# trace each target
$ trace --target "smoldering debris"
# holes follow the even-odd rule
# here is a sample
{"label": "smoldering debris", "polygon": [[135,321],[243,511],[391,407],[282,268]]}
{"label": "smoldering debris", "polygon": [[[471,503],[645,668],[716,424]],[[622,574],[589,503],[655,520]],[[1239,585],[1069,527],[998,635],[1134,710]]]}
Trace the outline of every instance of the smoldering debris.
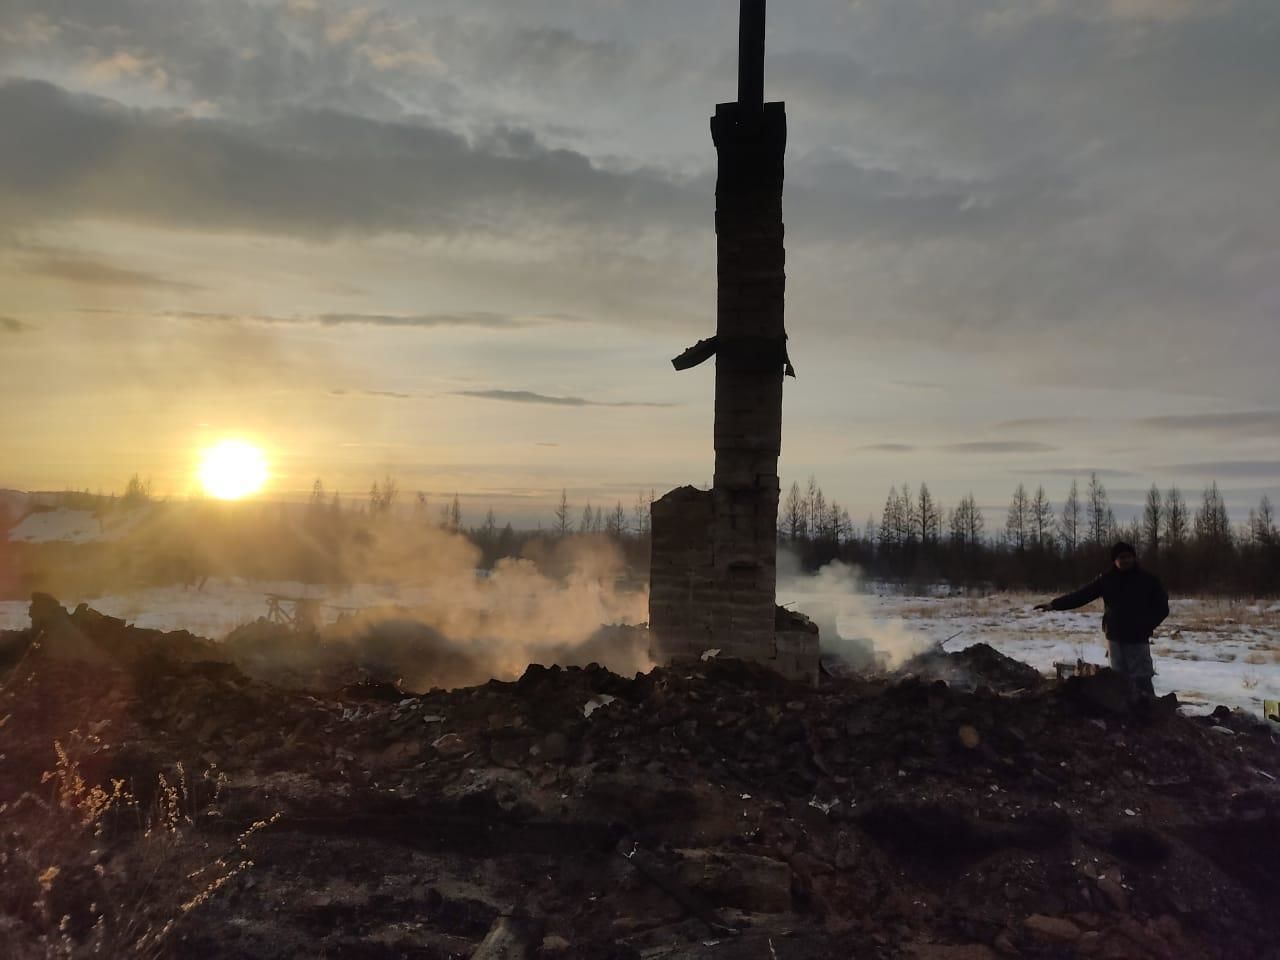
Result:
{"label": "smoldering debris", "polygon": [[[135,630],[83,612],[60,612],[26,633],[29,653],[0,684],[0,804],[8,811],[0,848],[0,925],[19,948],[53,937],[88,955],[98,907],[109,926],[140,875],[155,878],[138,915],[158,927],[175,917],[172,937],[156,957],[415,956],[473,956],[485,941],[512,940],[524,955],[631,960],[650,955],[900,959],[910,956],[1269,957],[1280,932],[1268,870],[1279,850],[1280,798],[1262,772],[1280,769],[1276,743],[1263,723],[1232,715],[1192,719],[1110,698],[1107,673],[999,696],[916,675],[800,686],[757,664],[714,658],[627,679],[603,669],[529,667],[517,679],[415,696],[372,682],[333,692],[294,691],[255,681],[232,664],[183,661],[188,636]],[[162,858],[129,816],[104,831],[62,829],[55,861],[47,845],[61,808],[20,798],[46,795],[55,741],[68,748],[86,787],[121,780],[139,791],[183,765],[197,801]],[[245,844],[242,872],[187,909],[187,857],[265,823]],[[44,643],[49,624],[64,617],[109,656],[91,670]],[[42,895],[71,916],[59,932],[59,913],[30,908]]]}
{"label": "smoldering debris", "polygon": [[650,669],[647,629],[622,624],[599,626],[584,639],[516,645],[497,637],[460,642],[424,621],[403,613],[370,613],[315,630],[299,630],[261,620],[233,631],[224,641],[225,655],[253,677],[296,689],[332,689],[354,679],[393,684],[408,693],[473,685],[492,679],[514,679],[530,662],[581,667],[595,662],[625,675]]}
{"label": "smoldering debris", "polygon": [[[624,675],[651,669],[647,629],[631,625],[642,621],[648,603],[644,591],[621,587],[625,562],[614,543],[595,537],[572,537],[556,543],[550,556],[502,559],[484,576],[478,576],[470,543],[440,531],[435,538],[447,549],[424,561],[404,555],[396,584],[413,584],[426,575],[430,586],[410,601],[344,609],[333,623],[311,618],[297,626],[260,619],[232,630],[224,640],[230,656],[253,676],[296,688],[331,688],[354,677],[397,684],[412,692],[518,677],[529,663],[584,665],[595,662]],[[543,567],[562,571],[560,578],[543,573]],[[337,606],[344,608],[348,600],[339,593]]]}
{"label": "smoldering debris", "polygon": [[939,644],[905,662],[898,670],[899,675],[918,677],[930,681],[942,681],[957,689],[972,690],[983,687],[999,692],[1013,692],[1034,689],[1042,685],[1046,680],[1034,667],[1004,655],[986,643],[978,643],[950,653]]}

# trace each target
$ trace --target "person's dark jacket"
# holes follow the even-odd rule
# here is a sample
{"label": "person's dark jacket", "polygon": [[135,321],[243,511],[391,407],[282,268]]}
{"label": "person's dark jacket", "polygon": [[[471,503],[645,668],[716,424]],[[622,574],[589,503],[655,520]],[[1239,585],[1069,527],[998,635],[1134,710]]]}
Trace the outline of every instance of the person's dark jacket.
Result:
{"label": "person's dark jacket", "polygon": [[1156,576],[1139,567],[1123,572],[1113,568],[1079,590],[1057,598],[1049,604],[1053,610],[1069,610],[1081,607],[1099,598],[1104,599],[1103,629],[1108,640],[1118,643],[1136,644],[1149,642],[1154,631],[1169,615],[1168,597],[1165,588]]}

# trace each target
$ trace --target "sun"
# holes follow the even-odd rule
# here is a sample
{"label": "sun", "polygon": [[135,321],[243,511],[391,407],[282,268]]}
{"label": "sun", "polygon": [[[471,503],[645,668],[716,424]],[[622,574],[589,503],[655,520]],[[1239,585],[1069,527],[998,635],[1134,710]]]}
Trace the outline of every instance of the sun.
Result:
{"label": "sun", "polygon": [[267,461],[261,449],[249,443],[239,440],[224,440],[205,450],[198,471],[198,477],[205,492],[212,497],[225,500],[237,500],[251,495],[262,489],[269,476]]}

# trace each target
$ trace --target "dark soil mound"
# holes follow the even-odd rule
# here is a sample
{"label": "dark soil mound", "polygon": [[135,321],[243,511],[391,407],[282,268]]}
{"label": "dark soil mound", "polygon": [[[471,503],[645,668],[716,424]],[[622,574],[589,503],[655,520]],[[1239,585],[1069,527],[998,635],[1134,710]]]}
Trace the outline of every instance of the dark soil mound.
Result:
{"label": "dark soil mound", "polygon": [[1029,665],[1002,654],[986,643],[978,643],[956,652],[948,652],[936,647],[909,660],[897,672],[901,675],[911,675],[930,680],[941,680],[958,689],[973,690],[984,686],[996,691],[1011,692],[1036,688],[1045,681],[1041,674]]}
{"label": "dark soil mound", "polygon": [[[980,645],[957,654],[919,657],[912,676],[797,686],[756,665],[716,660],[624,678],[600,668],[529,668],[519,680],[416,695],[357,677],[335,694],[286,690],[248,678],[233,665],[136,656],[85,666],[40,653],[25,657],[0,690],[0,799],[7,826],[0,843],[0,930],[19,956],[37,953],[42,937],[67,941],[70,952],[195,958],[372,957],[524,957],[962,958],[1275,958],[1280,926],[1274,868],[1280,811],[1280,747],[1267,727],[1186,718],[1112,697],[1106,680],[1058,685]],[[89,814],[61,774],[71,762],[83,787],[120,780],[139,798],[139,812]],[[143,650],[157,638],[106,622],[110,649]],[[176,828],[149,831],[147,811],[167,811],[179,781]],[[78,618],[96,646],[94,618]],[[158,935],[137,951],[144,930]]]}

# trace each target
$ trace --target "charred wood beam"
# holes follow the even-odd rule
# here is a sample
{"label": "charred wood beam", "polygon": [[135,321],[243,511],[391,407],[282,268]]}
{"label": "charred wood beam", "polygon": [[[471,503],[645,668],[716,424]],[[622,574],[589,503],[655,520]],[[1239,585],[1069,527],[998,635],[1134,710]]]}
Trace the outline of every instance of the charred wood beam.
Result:
{"label": "charred wood beam", "polygon": [[701,340],[672,360],[673,367],[678,371],[683,371],[697,366],[709,359],[716,354],[718,347],[718,337],[713,337]]}
{"label": "charred wood beam", "polygon": [[786,376],[796,378],[796,372],[790,360],[786,344],[787,338],[749,337],[722,338],[715,336],[699,341],[672,360],[673,367],[680,372],[697,366],[718,354],[737,369],[753,370],[764,372],[775,370],[778,364],[782,364]]}

